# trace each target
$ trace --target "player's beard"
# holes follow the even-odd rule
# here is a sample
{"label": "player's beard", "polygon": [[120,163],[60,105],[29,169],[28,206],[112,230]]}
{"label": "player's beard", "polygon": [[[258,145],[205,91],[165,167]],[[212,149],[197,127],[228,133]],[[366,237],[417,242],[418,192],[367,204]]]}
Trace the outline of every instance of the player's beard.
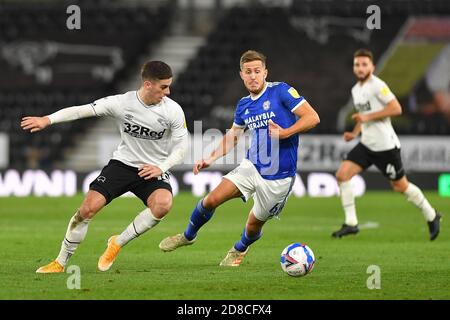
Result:
{"label": "player's beard", "polygon": [[257,95],[263,90],[264,86],[264,81],[257,89],[253,89],[249,87],[247,87],[247,89],[251,94],[256,95]]}
{"label": "player's beard", "polygon": [[371,72],[366,72],[368,73],[362,76],[358,75],[356,76],[358,80],[358,81],[363,83],[371,76]]}

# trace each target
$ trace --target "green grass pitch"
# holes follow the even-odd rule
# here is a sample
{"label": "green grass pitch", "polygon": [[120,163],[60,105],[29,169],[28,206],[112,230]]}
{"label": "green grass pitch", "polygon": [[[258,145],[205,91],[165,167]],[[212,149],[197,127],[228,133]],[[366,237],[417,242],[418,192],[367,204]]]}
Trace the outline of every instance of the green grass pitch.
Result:
{"label": "green grass pitch", "polygon": [[[235,199],[220,207],[213,218],[201,231],[195,244],[169,253],[162,253],[157,246],[162,238],[183,231],[197,198],[184,193],[175,196],[173,209],[161,224],[123,248],[111,270],[103,273],[97,270],[97,260],[104,250],[109,236],[120,233],[143,207],[137,198],[121,198],[115,200],[96,216],[90,225],[87,237],[68,264],[79,266],[81,273],[81,289],[67,289],[70,273],[44,275],[34,273],[38,267],[49,262],[56,257],[70,217],[82,200],[82,195],[69,198],[0,198],[0,299],[199,299],[287,300],[310,299],[450,299],[449,220],[446,214],[450,214],[450,198],[440,198],[436,193],[426,192],[428,200],[445,214],[439,237],[433,242],[428,241],[428,229],[421,212],[406,201],[403,196],[392,192],[369,192],[356,200],[360,225],[367,226],[358,235],[340,239],[332,239],[330,235],[344,221],[339,198],[289,198],[279,220],[274,219],[265,225],[263,237],[252,246],[240,268],[225,268],[217,266],[230,247],[240,238],[251,204]],[[282,272],[279,261],[281,250],[291,242],[304,242],[312,248],[316,257],[314,272],[303,278],[292,278]],[[366,271],[371,264],[380,267],[381,288],[368,290],[367,281],[371,274]]]}

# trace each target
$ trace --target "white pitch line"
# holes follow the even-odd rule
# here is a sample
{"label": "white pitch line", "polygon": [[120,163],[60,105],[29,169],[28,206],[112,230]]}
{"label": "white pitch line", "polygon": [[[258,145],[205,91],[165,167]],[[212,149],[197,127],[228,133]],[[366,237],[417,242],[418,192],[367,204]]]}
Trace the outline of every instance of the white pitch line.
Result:
{"label": "white pitch line", "polygon": [[[313,226],[307,225],[300,225],[295,227],[298,229],[306,230],[311,231],[328,231],[337,226],[335,225],[331,226],[329,225],[325,226],[325,225],[318,225]],[[374,229],[379,228],[380,224],[377,222],[372,221],[368,221],[366,222],[358,225],[359,230],[360,229]]]}
{"label": "white pitch line", "polygon": [[358,225],[359,229],[374,229],[378,228],[380,224],[377,222],[369,221],[363,224]]}

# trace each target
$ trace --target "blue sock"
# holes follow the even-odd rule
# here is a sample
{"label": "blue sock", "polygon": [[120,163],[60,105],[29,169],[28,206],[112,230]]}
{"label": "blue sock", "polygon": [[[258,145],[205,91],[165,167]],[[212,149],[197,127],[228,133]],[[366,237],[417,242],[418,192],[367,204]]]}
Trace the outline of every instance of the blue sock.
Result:
{"label": "blue sock", "polygon": [[243,252],[247,250],[248,247],[262,236],[262,229],[257,235],[250,238],[247,234],[245,228],[242,234],[241,240],[234,245],[234,248],[239,251]]}
{"label": "blue sock", "polygon": [[189,241],[195,238],[199,229],[207,222],[212,218],[215,209],[210,210],[203,207],[203,197],[197,204],[192,213],[190,219],[189,223],[184,233],[184,235]]}

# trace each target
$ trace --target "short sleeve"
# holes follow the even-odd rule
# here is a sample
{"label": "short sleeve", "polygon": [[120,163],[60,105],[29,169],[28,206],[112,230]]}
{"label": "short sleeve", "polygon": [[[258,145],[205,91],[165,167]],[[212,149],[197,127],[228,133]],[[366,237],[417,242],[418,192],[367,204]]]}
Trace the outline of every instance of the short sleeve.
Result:
{"label": "short sleeve", "polygon": [[300,95],[295,88],[283,82],[279,84],[278,93],[283,105],[292,112],[294,112],[300,105],[306,101],[303,96]]}
{"label": "short sleeve", "polygon": [[109,96],[96,100],[90,104],[94,110],[95,114],[98,116],[116,116],[119,110],[118,109],[119,104],[116,96]]}
{"label": "short sleeve", "polygon": [[381,81],[375,85],[375,94],[378,100],[384,105],[385,105],[395,98],[395,96],[391,91],[385,82]]}
{"label": "short sleeve", "polygon": [[240,104],[238,104],[234,114],[234,118],[233,125],[234,126],[242,128],[246,127],[244,119],[241,116],[241,112]]}
{"label": "short sleeve", "polygon": [[174,107],[174,111],[172,115],[171,128],[172,133],[172,137],[177,138],[181,137],[187,134],[187,128],[184,111],[182,110],[181,106],[177,105],[175,109]]}
{"label": "short sleeve", "polygon": [[241,119],[243,118],[239,117],[235,112],[235,115],[233,125],[234,126],[242,128],[246,127],[245,126],[245,122]]}

